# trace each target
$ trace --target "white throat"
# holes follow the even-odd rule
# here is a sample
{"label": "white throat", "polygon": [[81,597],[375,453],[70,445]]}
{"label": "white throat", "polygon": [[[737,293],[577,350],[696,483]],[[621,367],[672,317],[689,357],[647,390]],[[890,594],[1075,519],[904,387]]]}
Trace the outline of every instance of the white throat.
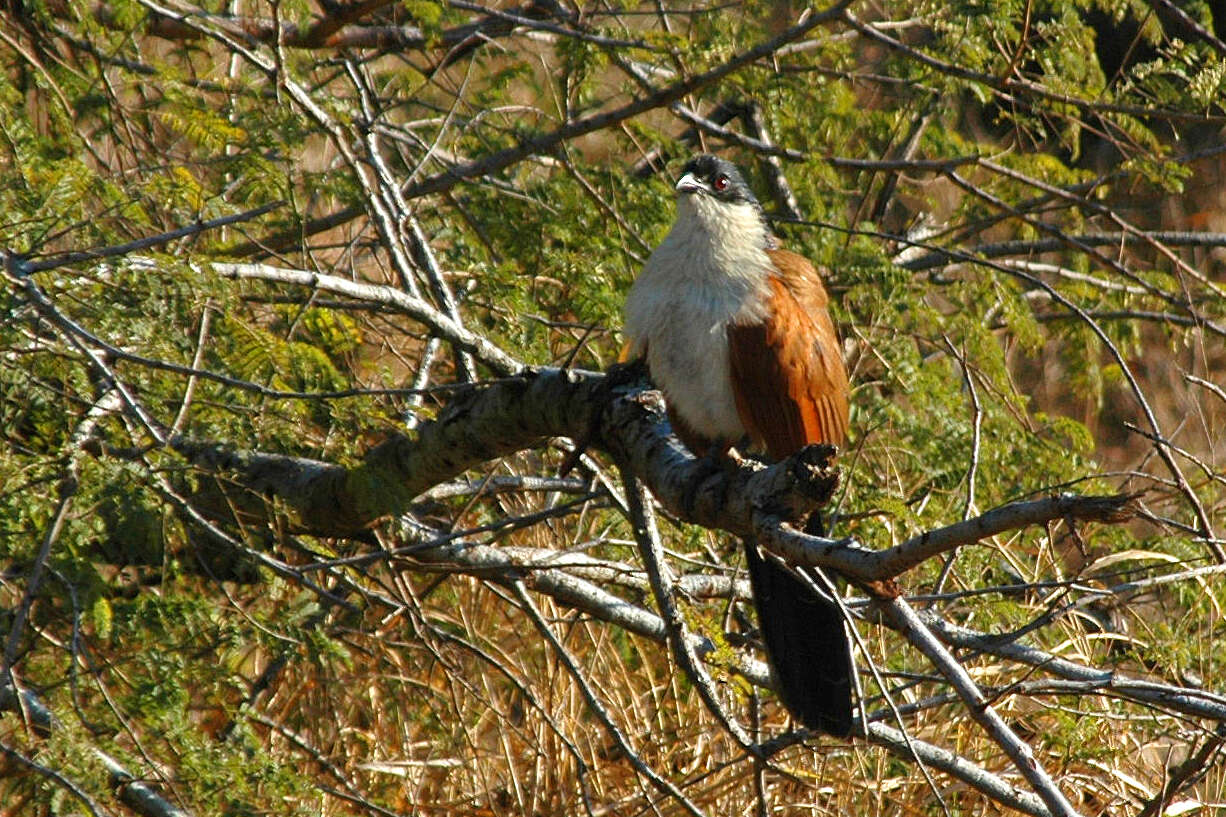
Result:
{"label": "white throat", "polygon": [[772,262],[766,252],[772,238],[758,209],[753,204],[722,202],[700,193],[679,196],[676,220],[670,232],[653,252],[631,289],[626,305],[626,329],[632,358],[645,354],[654,380],[664,391],[675,411],[698,433],[711,439],[738,440],[745,432],[737,414],[731,386],[727,333],[729,324],[755,322],[763,317]]}
{"label": "white throat", "polygon": [[759,210],[753,204],[719,202],[708,195],[680,195],[677,205],[677,217],[672,229],[655,253],[681,248],[692,254],[688,267],[696,273],[699,269],[714,274],[713,283],[720,283],[727,279],[744,279],[760,286],[770,262],[764,252],[772,239]]}

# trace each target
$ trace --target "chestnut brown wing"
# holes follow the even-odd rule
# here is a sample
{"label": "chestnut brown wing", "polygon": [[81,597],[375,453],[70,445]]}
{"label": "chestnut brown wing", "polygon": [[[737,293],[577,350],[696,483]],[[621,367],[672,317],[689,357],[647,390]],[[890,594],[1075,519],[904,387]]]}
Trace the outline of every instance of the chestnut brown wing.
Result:
{"label": "chestnut brown wing", "polygon": [[[817,273],[805,258],[783,251],[771,252],[775,274],[770,277],[764,321],[728,327],[732,389],[740,418],[752,438],[764,444],[771,459],[781,459],[810,443],[842,444],[846,437],[848,421],[848,385],[838,340],[827,309],[828,299]],[[764,641],[780,695],[788,710],[805,725],[840,737],[849,734],[852,722],[850,649],[843,627],[842,612],[836,604],[818,595],[795,573],[759,553],[751,540],[745,542],[754,601]],[[821,522],[815,513],[805,530],[818,533]]]}
{"label": "chestnut brown wing", "polygon": [[766,318],[760,322],[730,325],[728,332],[732,385],[738,413],[751,438],[764,444],[771,459],[782,459],[809,443],[842,444],[846,438],[848,423],[848,382],[838,339],[828,311],[828,298],[817,272],[805,258],[785,250],[770,251],[776,274],[770,277]]}

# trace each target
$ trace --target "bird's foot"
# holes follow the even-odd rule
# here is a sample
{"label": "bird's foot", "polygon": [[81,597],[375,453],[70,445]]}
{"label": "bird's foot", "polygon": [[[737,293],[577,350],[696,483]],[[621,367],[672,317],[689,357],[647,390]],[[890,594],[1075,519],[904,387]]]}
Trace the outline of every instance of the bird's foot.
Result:
{"label": "bird's foot", "polygon": [[640,357],[624,362],[613,363],[605,369],[605,386],[610,390],[638,383],[648,383],[651,378],[644,358]]}
{"label": "bird's foot", "polygon": [[727,477],[741,465],[741,458],[731,449],[717,450],[713,448],[700,457],[696,459],[693,472],[687,483],[682,499],[682,510],[688,518],[694,518],[698,497],[713,477],[722,477],[725,489],[727,485]]}
{"label": "bird's foot", "polygon": [[565,457],[558,470],[558,476],[565,476],[576,467],[592,440],[598,423],[597,416],[616,395],[616,390],[638,383],[649,383],[649,375],[645,362],[641,357],[630,361],[614,363],[606,369],[604,378],[599,387],[599,393],[593,411],[593,416],[584,435],[575,441],[575,448]]}

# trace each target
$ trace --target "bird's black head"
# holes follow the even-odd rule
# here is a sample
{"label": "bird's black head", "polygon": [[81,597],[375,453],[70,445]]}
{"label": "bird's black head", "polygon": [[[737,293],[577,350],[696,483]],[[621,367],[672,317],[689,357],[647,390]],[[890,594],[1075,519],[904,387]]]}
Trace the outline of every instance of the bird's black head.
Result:
{"label": "bird's black head", "polygon": [[682,174],[676,186],[679,195],[693,194],[710,196],[717,200],[730,203],[746,203],[758,206],[757,200],[736,166],[728,161],[710,154],[700,154],[689,161],[682,170]]}

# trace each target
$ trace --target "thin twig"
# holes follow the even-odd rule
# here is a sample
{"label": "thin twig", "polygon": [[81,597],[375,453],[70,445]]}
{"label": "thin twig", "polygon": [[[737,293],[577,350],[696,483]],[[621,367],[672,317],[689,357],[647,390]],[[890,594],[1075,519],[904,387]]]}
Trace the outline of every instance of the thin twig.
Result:
{"label": "thin twig", "polygon": [[21,260],[18,265],[22,274],[28,275],[77,263],[97,261],[104,258],[125,256],[165,244],[178,239],[234,224],[252,220],[282,207],[288,202],[278,200],[249,210],[197,223],[123,244],[57,255],[41,260]]}
{"label": "thin twig", "polygon": [[964,701],[968,712],[995,743],[1001,747],[1012,760],[1016,769],[1031,785],[1054,817],[1074,817],[1078,814],[1050,776],[1037,761],[1029,745],[1022,741],[997,713],[966,670],[932,634],[910,606],[901,598],[878,601],[881,607],[914,646],[928,657]]}
{"label": "thin twig", "polygon": [[611,714],[597,696],[575,659],[557,638],[537,608],[521,582],[515,582],[512,587],[522,607],[576,682],[589,708],[602,724],[619,749],[639,774],[645,778],[652,787],[675,800],[683,809],[694,817],[704,817],[704,813],[681,790],[650,767],[634,749],[626,736],[613,719]]}
{"label": "thin twig", "polygon": [[690,679],[707,709],[733,738],[748,752],[755,755],[760,753],[756,743],[739,723],[724,708],[717,697],[713,681],[695,652],[688,631],[676,602],[673,577],[666,561],[653,510],[652,497],[632,474],[624,469],[622,473],[631,512],[630,519],[649,580],[668,633],[668,643],[678,664]]}

